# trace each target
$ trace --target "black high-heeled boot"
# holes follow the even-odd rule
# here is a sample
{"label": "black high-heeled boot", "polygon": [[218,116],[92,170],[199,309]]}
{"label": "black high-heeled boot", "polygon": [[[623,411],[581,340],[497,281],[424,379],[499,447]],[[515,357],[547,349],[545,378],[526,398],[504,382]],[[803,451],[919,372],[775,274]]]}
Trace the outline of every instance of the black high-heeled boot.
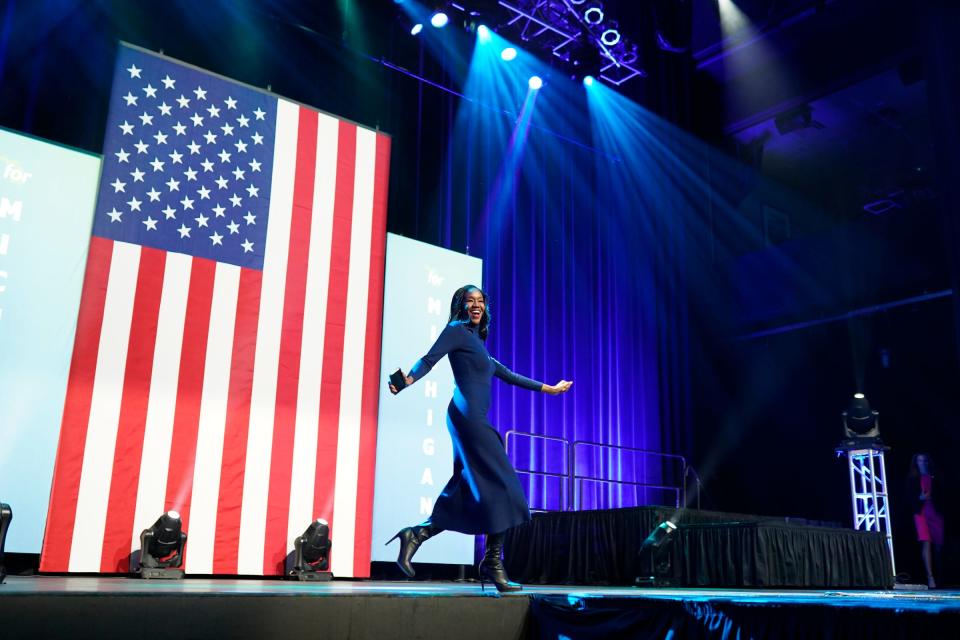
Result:
{"label": "black high-heeled boot", "polygon": [[485,555],[478,567],[482,590],[485,590],[485,583],[488,579],[494,584],[498,592],[513,592],[522,590],[522,586],[509,580],[502,562],[501,556],[506,534],[502,532],[497,534],[487,535]]}
{"label": "black high-heeled boot", "polygon": [[405,528],[401,530],[386,543],[387,544],[398,538],[400,539],[400,548],[397,561],[397,565],[408,578],[414,578],[415,572],[411,563],[412,558],[422,543],[431,537],[439,533],[444,530],[437,528],[428,522],[423,524]]}

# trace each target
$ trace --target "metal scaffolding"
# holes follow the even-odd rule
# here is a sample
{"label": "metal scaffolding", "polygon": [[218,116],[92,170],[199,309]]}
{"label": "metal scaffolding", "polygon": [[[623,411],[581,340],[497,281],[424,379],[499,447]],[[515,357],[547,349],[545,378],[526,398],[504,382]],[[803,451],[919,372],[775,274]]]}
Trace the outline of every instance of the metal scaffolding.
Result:
{"label": "metal scaffolding", "polygon": [[896,575],[888,487],[885,470],[884,451],[887,447],[877,444],[866,447],[855,445],[838,449],[838,453],[846,453],[848,460],[854,529],[881,532],[885,534],[894,575]]}
{"label": "metal scaffolding", "polygon": [[[509,12],[509,18],[502,26],[516,31],[522,41],[539,48],[568,63],[574,63],[575,51],[578,47],[589,47],[597,49],[601,60],[598,72],[599,77],[617,87],[636,77],[646,77],[647,73],[639,64],[638,46],[613,26],[617,23],[602,23],[603,13],[599,12],[600,20],[595,22],[585,19],[584,11],[592,7],[582,7],[582,0],[499,0],[498,4]],[[608,40],[604,39],[608,33],[612,37]]]}

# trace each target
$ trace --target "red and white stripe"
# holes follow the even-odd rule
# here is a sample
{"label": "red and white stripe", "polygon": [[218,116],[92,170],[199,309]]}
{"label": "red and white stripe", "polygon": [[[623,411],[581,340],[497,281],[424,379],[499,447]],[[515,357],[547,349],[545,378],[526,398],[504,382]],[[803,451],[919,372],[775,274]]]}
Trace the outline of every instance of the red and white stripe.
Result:
{"label": "red and white stripe", "polygon": [[294,540],[316,517],[330,521],[333,544],[331,568],[339,576],[368,576],[369,569],[390,138],[283,100],[279,101],[267,240],[263,272],[96,237],[91,242],[41,563],[43,571],[127,572],[141,532],[169,508],[180,511],[188,537],[184,569],[190,574],[281,574]]}

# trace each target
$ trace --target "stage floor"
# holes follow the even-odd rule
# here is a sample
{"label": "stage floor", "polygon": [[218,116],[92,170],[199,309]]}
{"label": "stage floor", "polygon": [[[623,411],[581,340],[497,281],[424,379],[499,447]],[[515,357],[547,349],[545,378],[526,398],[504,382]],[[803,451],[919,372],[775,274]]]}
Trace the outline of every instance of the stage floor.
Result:
{"label": "stage floor", "polygon": [[724,601],[765,604],[813,604],[835,606],[864,606],[882,608],[921,608],[929,611],[960,610],[960,590],[782,590],[592,587],[537,585],[525,586],[522,592],[500,595],[488,584],[483,592],[479,582],[358,581],[338,580],[312,583],[276,580],[202,578],[186,578],[182,580],[145,580],[125,577],[81,576],[10,576],[0,588],[0,595],[129,595],[161,597],[166,595],[265,596],[315,597],[346,596],[443,597],[505,597],[566,596],[570,598],[627,598],[693,601]]}
{"label": "stage floor", "polygon": [[713,634],[720,619],[724,626],[751,637],[780,637],[783,630],[797,631],[797,626],[861,629],[864,620],[879,633],[856,634],[861,637],[917,637],[901,633],[932,624],[931,630],[954,628],[960,618],[960,591],[744,590],[723,589],[527,586],[522,592],[500,596],[489,586],[482,592],[479,583],[351,581],[309,583],[275,580],[193,578],[176,581],[145,580],[125,577],[43,576],[26,577],[10,576],[0,588],[0,618],[3,637],[60,637],[81,638],[217,637],[484,638],[557,638],[557,628],[570,638],[592,637],[593,620],[629,619],[631,637],[729,637]]}

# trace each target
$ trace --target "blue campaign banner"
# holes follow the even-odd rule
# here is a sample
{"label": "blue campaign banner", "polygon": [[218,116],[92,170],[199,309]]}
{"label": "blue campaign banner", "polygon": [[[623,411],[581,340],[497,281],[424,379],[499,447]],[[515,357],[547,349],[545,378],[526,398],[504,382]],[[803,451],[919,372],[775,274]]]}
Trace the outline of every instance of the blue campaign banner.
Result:
{"label": "blue campaign banner", "polygon": [[67,379],[101,165],[100,157],[0,129],[0,500],[10,504],[14,514],[5,545],[8,552],[39,553],[43,537]]}
{"label": "blue campaign banner", "polygon": [[[397,559],[398,543],[384,546],[384,542],[400,529],[421,522],[430,515],[434,501],[452,473],[452,444],[446,428],[446,408],[452,396],[454,384],[449,362],[445,357],[416,385],[393,397],[387,386],[388,375],[401,367],[406,374],[415,361],[427,352],[447,322],[451,298],[456,289],[468,283],[482,286],[482,263],[479,259],[392,234],[387,235],[377,454],[372,539],[372,561],[389,561]],[[449,564],[473,564],[473,537],[453,532],[446,532],[427,543],[417,552],[416,561]]]}

